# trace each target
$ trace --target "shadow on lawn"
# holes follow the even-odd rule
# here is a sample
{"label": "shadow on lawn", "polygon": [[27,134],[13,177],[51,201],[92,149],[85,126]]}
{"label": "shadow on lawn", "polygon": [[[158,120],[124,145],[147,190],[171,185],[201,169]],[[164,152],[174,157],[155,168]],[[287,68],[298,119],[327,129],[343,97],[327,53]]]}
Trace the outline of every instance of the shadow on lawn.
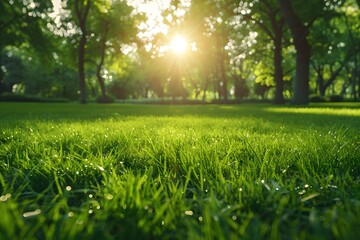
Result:
{"label": "shadow on lawn", "polygon": [[243,119],[254,118],[276,124],[296,126],[300,128],[306,128],[310,126],[321,127],[333,126],[338,127],[351,128],[355,130],[360,130],[360,104],[351,104],[347,103],[335,104],[312,104],[307,107],[295,107],[290,105],[282,106],[278,106],[267,104],[250,104],[228,105],[168,105],[112,104],[108,105],[90,104],[85,105],[75,104],[50,104],[28,103],[2,103],[0,106],[0,128],[9,125],[18,125],[28,121],[74,122],[88,122],[105,120],[110,118],[117,119],[126,119],[138,116],[141,117],[152,117],[156,116],[171,117],[184,116],[189,117],[212,118]]}

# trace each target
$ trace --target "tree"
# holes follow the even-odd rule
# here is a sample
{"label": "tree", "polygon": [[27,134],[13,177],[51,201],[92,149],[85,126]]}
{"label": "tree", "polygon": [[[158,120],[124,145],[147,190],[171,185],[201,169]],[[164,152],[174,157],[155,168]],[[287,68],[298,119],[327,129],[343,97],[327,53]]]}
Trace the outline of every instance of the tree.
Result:
{"label": "tree", "polygon": [[200,68],[202,72],[206,71],[208,73],[204,75],[206,89],[212,82],[214,91],[214,95],[218,95],[219,99],[227,100],[229,93],[229,59],[225,47],[227,45],[232,26],[227,24],[228,20],[232,17],[232,12],[234,8],[234,4],[226,1],[216,1],[215,3],[212,1],[193,1],[187,17],[186,23],[189,28],[190,33],[194,35],[194,39],[197,45],[199,53],[198,56],[201,57],[203,66]]}
{"label": "tree", "polygon": [[291,31],[293,37],[294,45],[296,49],[296,73],[295,78],[294,89],[293,104],[308,104],[309,88],[309,72],[311,52],[311,47],[307,39],[309,32],[309,24],[307,27],[301,20],[298,16],[294,9],[292,5],[291,0],[279,0],[280,8],[285,19]]}
{"label": "tree", "polygon": [[336,14],[337,9],[343,4],[343,1],[331,0],[315,0],[304,4],[304,2],[299,0],[279,0],[280,8],[286,22],[290,29],[294,46],[296,50],[296,66],[293,101],[294,104],[308,104],[310,73],[310,64],[312,47],[308,37],[311,36],[310,30],[314,23],[319,19],[324,18],[330,21]]}
{"label": "tree", "polygon": [[25,77],[25,73],[26,69],[24,64],[21,58],[13,53],[14,52],[10,51],[6,54],[2,54],[1,59],[2,57],[2,68],[1,70],[4,74],[1,88],[3,92],[12,92],[14,88],[17,84],[19,84],[24,81]]}
{"label": "tree", "polygon": [[96,77],[100,87],[102,97],[105,97],[106,93],[105,80],[103,76],[105,68],[106,61],[118,60],[116,58],[107,56],[110,55],[118,55],[122,54],[120,50],[122,44],[127,43],[134,38],[135,34],[132,19],[129,14],[132,12],[132,8],[128,6],[125,1],[115,1],[111,4],[105,5],[93,9],[93,13],[89,18],[89,31],[91,31],[91,37],[88,43],[88,54],[85,60],[93,63],[96,69]]}
{"label": "tree", "polygon": [[274,46],[273,53],[273,59],[274,69],[273,74],[275,82],[275,92],[274,103],[279,104],[284,103],[284,98],[283,93],[284,89],[283,70],[282,64],[283,58],[282,54],[283,50],[284,19],[282,15],[277,0],[263,0],[261,1],[241,1],[236,13],[240,14],[249,24],[253,20],[259,27],[260,31],[264,32],[268,37],[264,42],[270,39]]}
{"label": "tree", "polygon": [[[360,96],[360,66],[359,62],[360,52],[360,29],[359,16],[360,0],[356,2],[349,0],[345,4],[342,10],[342,16],[344,20],[348,37],[348,52],[350,61],[352,61],[352,71],[350,71],[353,97],[354,100],[358,99],[356,95]],[[358,89],[356,93],[356,83],[358,85]]]}
{"label": "tree", "polygon": [[[51,1],[41,0],[35,0],[33,1],[0,1],[0,68],[3,64],[2,57],[1,57],[4,50],[7,46],[11,46],[24,47],[31,46],[40,53],[44,53],[50,49],[50,43],[42,30],[47,21],[51,21],[47,17],[48,9],[52,9]],[[6,91],[3,81],[5,76],[3,69],[0,69],[0,93]]]}
{"label": "tree", "polygon": [[[326,91],[335,81],[340,75],[345,68],[349,61],[351,53],[354,49],[348,47],[350,46],[346,32],[346,28],[341,15],[340,15],[331,19],[319,19],[319,21],[315,22],[313,26],[313,32],[310,37],[310,41],[313,49],[311,64],[317,75],[315,93],[318,91],[321,96],[325,96]],[[324,39],[328,39],[325,42]]]}
{"label": "tree", "polygon": [[79,28],[80,28],[80,39],[78,45],[78,67],[79,81],[80,99],[80,103],[86,103],[87,101],[86,91],[85,72],[84,66],[85,64],[85,48],[87,41],[87,20],[91,5],[93,4],[93,0],[74,0],[74,11],[76,18],[77,23]]}

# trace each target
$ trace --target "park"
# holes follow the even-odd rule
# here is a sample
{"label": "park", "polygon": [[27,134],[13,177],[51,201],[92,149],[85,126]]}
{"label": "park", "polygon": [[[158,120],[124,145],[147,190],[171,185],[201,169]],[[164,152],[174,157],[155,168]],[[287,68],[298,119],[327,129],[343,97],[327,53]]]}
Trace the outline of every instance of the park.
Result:
{"label": "park", "polygon": [[0,239],[297,239],[358,239],[360,233],[360,45],[359,0],[320,0],[309,1],[291,0],[223,0],[140,1],[104,0],[45,1],[41,0],[19,1],[0,1]]}

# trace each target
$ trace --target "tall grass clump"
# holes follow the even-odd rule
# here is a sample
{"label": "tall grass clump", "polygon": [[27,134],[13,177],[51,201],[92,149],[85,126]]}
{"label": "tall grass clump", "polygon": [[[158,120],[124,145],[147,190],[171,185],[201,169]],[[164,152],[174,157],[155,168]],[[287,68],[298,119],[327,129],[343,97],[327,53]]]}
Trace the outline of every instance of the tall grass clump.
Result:
{"label": "tall grass clump", "polygon": [[288,107],[273,107],[269,105],[195,106],[111,105],[38,104],[0,103],[0,233],[1,239],[347,239],[356,239],[360,232],[360,124],[360,110],[357,104],[325,105],[312,105],[306,108]]}

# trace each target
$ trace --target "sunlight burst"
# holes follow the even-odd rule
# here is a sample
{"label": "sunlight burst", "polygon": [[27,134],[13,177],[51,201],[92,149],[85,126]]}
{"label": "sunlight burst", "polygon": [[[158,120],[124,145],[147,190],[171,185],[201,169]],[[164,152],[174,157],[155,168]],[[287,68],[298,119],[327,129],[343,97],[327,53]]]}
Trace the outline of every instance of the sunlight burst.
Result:
{"label": "sunlight burst", "polygon": [[171,45],[170,46],[173,51],[178,54],[181,54],[185,52],[187,48],[187,42],[185,38],[181,36],[177,35],[179,36],[175,36],[171,41]]}

